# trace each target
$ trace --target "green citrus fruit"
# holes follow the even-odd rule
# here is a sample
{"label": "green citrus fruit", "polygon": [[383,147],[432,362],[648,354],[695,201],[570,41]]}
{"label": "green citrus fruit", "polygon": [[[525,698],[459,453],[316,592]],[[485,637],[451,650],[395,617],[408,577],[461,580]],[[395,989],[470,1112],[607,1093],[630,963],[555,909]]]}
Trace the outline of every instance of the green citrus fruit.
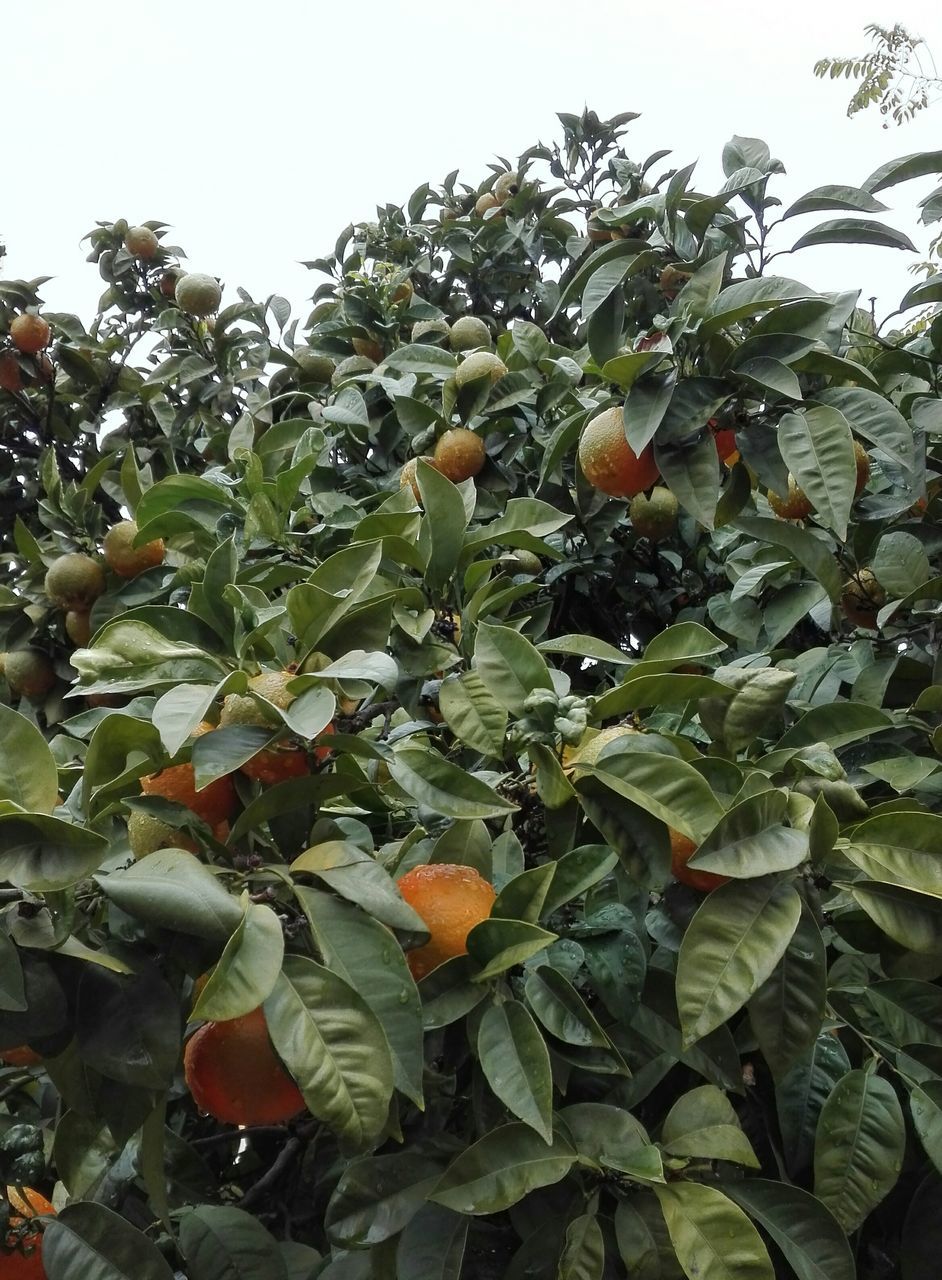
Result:
{"label": "green citrus fruit", "polygon": [[55,560],[46,573],[44,587],[46,594],[53,603],[66,610],[87,611],[105,589],[105,576],[99,562],[82,553],[68,553]]}
{"label": "green citrus fruit", "polygon": [[218,311],[222,297],[222,291],[218,282],[213,276],[203,273],[190,273],[182,276],[176,284],[175,299],[178,307],[188,314],[198,317],[208,316]]}

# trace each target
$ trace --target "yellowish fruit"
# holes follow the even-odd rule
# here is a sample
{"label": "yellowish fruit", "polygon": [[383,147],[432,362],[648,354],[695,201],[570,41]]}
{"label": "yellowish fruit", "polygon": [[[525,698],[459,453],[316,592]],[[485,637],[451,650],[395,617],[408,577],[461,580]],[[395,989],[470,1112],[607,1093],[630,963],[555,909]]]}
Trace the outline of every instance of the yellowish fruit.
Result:
{"label": "yellowish fruit", "polygon": [[463,360],[458,366],[455,373],[455,379],[459,388],[477,379],[488,377],[493,385],[507,374],[507,368],[497,355],[489,351],[474,351]]}
{"label": "yellowish fruit", "polygon": [[438,345],[448,345],[450,338],[450,327],[446,321],[442,319],[419,320],[412,326],[411,339],[413,343],[422,342]]}
{"label": "yellowish fruit", "polygon": [[663,486],[656,486],[652,490],[649,498],[642,492],[633,497],[629,507],[629,517],[637,532],[653,542],[663,541],[673,534],[677,526],[679,506],[677,499],[670,490]]}
{"label": "yellowish fruit", "polygon": [[615,724],[599,731],[589,730],[576,746],[563,746],[562,761],[564,767],[569,768],[578,763],[590,765],[596,764],[603,750],[608,744],[630,736],[637,736],[640,731],[631,726],[623,724]]}
{"label": "yellowish fruit", "polygon": [[675,297],[690,278],[691,273],[679,269],[671,263],[661,270],[658,283],[661,290],[667,299],[671,300]]}
{"label": "yellowish fruit", "polygon": [[35,649],[11,650],[4,655],[3,672],[11,691],[16,695],[36,699],[43,697],[49,692],[55,683],[55,674],[52,664],[46,655]]}
{"label": "yellowish fruit", "polygon": [[[400,488],[410,487],[416,502],[421,504],[422,499],[417,477],[417,468],[418,458],[412,457],[405,463],[400,474]],[[433,457],[424,457],[423,461],[438,469],[436,461]]]}
{"label": "yellowish fruit", "polygon": [[454,483],[460,483],[477,475],[483,467],[486,460],[485,444],[479,435],[465,428],[454,428],[445,432],[437,442],[433,457],[434,465],[439,472]]}
{"label": "yellowish fruit", "polygon": [[91,638],[92,629],[88,612],[71,610],[66,613],[64,621],[65,629],[69,638],[76,647],[86,647]]}
{"label": "yellowish fruit", "polygon": [[197,843],[182,830],[173,827],[150,814],[135,809],[129,816],[127,826],[129,843],[134,857],[138,860],[164,848],[178,848],[194,854],[197,850]]}
{"label": "yellowish fruit", "polygon": [[498,176],[493,187],[493,194],[501,204],[519,192],[519,181],[517,175],[512,172],[505,172]]}
{"label": "yellowish fruit", "polygon": [[68,553],[55,560],[46,573],[44,584],[45,593],[54,604],[66,610],[87,611],[105,589],[105,576],[99,562],[82,553]]}
{"label": "yellowish fruit", "polygon": [[787,497],[782,497],[769,489],[767,496],[770,506],[775,514],[781,518],[789,520],[804,520],[813,512],[813,506],[804,491],[800,489],[793,476],[789,473],[788,482],[788,492]]}
{"label": "yellowish fruit", "polygon": [[488,349],[491,345],[491,333],[485,321],[475,316],[468,315],[460,317],[453,322],[449,336],[449,344],[453,352],[465,351],[483,347]]}
{"label": "yellowish fruit", "polygon": [[129,579],[137,576],[141,573],[162,563],[165,555],[165,546],[162,539],[156,539],[139,546],[134,546],[134,541],[138,534],[138,526],[134,520],[124,520],[111,527],[103,538],[103,549],[104,557],[110,568],[121,577]]}
{"label": "yellowish fruit", "polygon": [[855,496],[859,496],[866,487],[869,480],[871,467],[869,455],[860,441],[854,440],[854,447],[855,465],[856,471]]}
{"label": "yellowish fruit", "polygon": [[530,576],[536,576],[542,572],[542,563],[538,555],[526,548],[518,548],[501,559],[501,564],[513,574],[520,574]]}
{"label": "yellowish fruit", "polygon": [[149,260],[154,258],[159,251],[159,241],[153,230],[145,226],[137,226],[129,229],[124,238],[124,246],[128,253],[141,260]]}
{"label": "yellowish fruit", "polygon": [[886,593],[871,569],[864,567],[844,584],[841,597],[841,608],[846,618],[856,626],[873,630],[877,630],[877,615],[887,599]]}
{"label": "yellowish fruit", "polygon": [[638,455],[631,449],[626,440],[622,405],[615,405],[590,420],[583,431],[578,448],[579,463],[588,482],[602,492],[614,497],[632,497],[652,487],[660,476],[650,444]]}
{"label": "yellowish fruit", "polygon": [[373,338],[353,337],[352,344],[354,351],[357,355],[368,359],[377,364],[382,361],[384,354],[383,346]]}
{"label": "yellowish fruit", "polygon": [[410,304],[414,295],[414,288],[410,280],[405,280],[395,287],[391,296],[391,301],[395,304]]}
{"label": "yellowish fruit", "polygon": [[213,276],[203,273],[191,273],[183,275],[178,281],[175,290],[175,299],[178,307],[191,316],[202,317],[211,315],[218,311],[222,297],[222,291],[218,282]]}
{"label": "yellowish fruit", "polygon": [[500,207],[500,202],[494,194],[490,192],[484,192],[477,200],[474,207],[474,211],[477,216],[482,218],[492,209],[496,209]]}

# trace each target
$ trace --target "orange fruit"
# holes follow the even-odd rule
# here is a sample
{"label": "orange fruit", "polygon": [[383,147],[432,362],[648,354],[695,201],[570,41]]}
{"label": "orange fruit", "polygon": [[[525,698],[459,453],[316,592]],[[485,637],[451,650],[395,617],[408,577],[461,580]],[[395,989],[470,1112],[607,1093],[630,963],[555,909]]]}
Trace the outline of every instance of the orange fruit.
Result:
{"label": "orange fruit", "polygon": [[425,864],[413,868],[398,881],[399,893],[424,921],[431,935],[429,942],[408,952],[406,958],[414,978],[420,979],[447,959],[467,953],[466,939],[471,929],[489,917],[496,895],[493,886],[472,867],[450,864]]}
{"label": "orange fruit", "polygon": [[216,278],[204,273],[185,273],[177,279],[174,295],[177,306],[184,312],[199,318],[211,315],[218,310],[222,297],[222,290]]}
{"label": "orange fruit", "polygon": [[5,1050],[0,1054],[0,1062],[8,1066],[21,1067],[27,1067],[40,1064],[42,1060],[41,1056],[28,1046],[25,1045]]}
{"label": "orange fruit", "polygon": [[6,1238],[0,1246],[0,1275],[3,1280],[46,1280],[46,1273],[42,1263],[42,1233],[38,1230],[21,1236],[18,1231],[24,1221],[40,1215],[55,1215],[55,1210],[51,1202],[32,1188],[23,1188],[22,1192],[14,1186],[6,1186],[6,1197],[13,1211],[10,1217]]}
{"label": "orange fruit", "polygon": [[141,786],[143,795],[161,796],[185,806],[209,825],[214,827],[231,817],[236,806],[237,798],[231,777],[227,775],[216,779],[200,790],[196,790],[193,765],[188,762],[165,768],[157,773],[142,777]]}
{"label": "orange fruit", "polygon": [[483,467],[486,460],[486,452],[483,440],[475,433],[463,427],[448,429],[439,439],[436,445],[433,457],[433,462],[437,470],[454,483],[460,483],[477,475]]}
{"label": "orange fruit", "polygon": [[303,1096],[280,1062],[271,1043],[263,1010],[258,1008],[248,1014],[231,1020],[205,1023],[187,1042],[184,1057],[186,1083],[198,1107],[222,1123],[242,1125],[277,1124],[288,1120],[306,1108]]}
{"label": "orange fruit", "polygon": [[295,747],[276,747],[259,752],[240,767],[240,771],[246,776],[265,785],[272,785],[286,779],[310,774],[310,768],[306,752]]}
{"label": "orange fruit", "polygon": [[159,241],[153,230],[145,226],[137,226],[129,229],[124,237],[124,246],[129,254],[141,260],[149,260],[155,257],[159,251]]}
{"label": "orange fruit", "polygon": [[716,418],[710,418],[708,425],[713,435],[717,453],[721,461],[727,463],[732,467],[739,458],[735,432],[734,428],[720,428]]}
{"label": "orange fruit", "polygon": [[844,584],[840,601],[842,610],[846,618],[857,626],[873,630],[877,630],[877,616],[881,607],[886,603],[887,594],[870,568],[861,568],[856,575]]}
{"label": "orange fruit", "polygon": [[165,545],[162,539],[158,538],[139,546],[133,546],[138,533],[138,526],[134,520],[123,520],[111,527],[105,535],[103,541],[103,551],[104,557],[110,568],[120,577],[131,579],[150,568],[155,567],[163,562],[165,551]]}
{"label": "orange fruit", "polygon": [[0,354],[0,388],[13,393],[22,391],[24,385],[22,371],[13,353],[8,351]]}
{"label": "orange fruit", "polygon": [[369,338],[353,337],[352,344],[354,351],[357,355],[372,360],[376,365],[383,360],[384,352],[382,345],[374,339]]}
{"label": "orange fruit", "polygon": [[781,518],[789,520],[802,520],[808,517],[813,511],[813,506],[804,491],[800,489],[793,476],[789,473],[788,482],[788,495],[784,498],[769,489],[767,496],[770,506],[775,514]]}
{"label": "orange fruit", "polygon": [[667,300],[675,298],[690,277],[691,273],[679,269],[672,264],[668,264],[660,272],[658,283]]}
{"label": "orange fruit", "polygon": [[578,447],[578,459],[586,478],[593,487],[613,497],[632,497],[654,485],[659,478],[652,445],[646,446],[638,456],[630,447],[625,437],[622,406],[616,405],[591,419],[584,428]]}
{"label": "orange fruit", "polygon": [[868,453],[860,441],[854,440],[854,450],[856,473],[855,496],[859,496],[866,487],[870,476],[870,461]]}
{"label": "orange fruit", "polygon": [[105,589],[105,576],[100,564],[89,556],[82,553],[68,553],[56,559],[46,573],[44,583],[45,593],[54,604],[68,611],[87,611]]}
{"label": "orange fruit", "polygon": [[25,313],[16,317],[10,325],[10,337],[15,347],[23,354],[34,355],[41,351],[48,345],[51,335],[50,327],[47,321],[40,316],[30,313]]}
{"label": "orange fruit", "polygon": [[669,828],[671,851],[671,875],[678,881],[700,891],[709,892],[728,882],[728,877],[705,871],[689,868],[687,864],[699,846],[674,828]]}
{"label": "orange fruit", "polygon": [[483,217],[489,210],[499,208],[501,202],[492,192],[484,192],[477,200],[474,206],[474,213],[479,217]]}

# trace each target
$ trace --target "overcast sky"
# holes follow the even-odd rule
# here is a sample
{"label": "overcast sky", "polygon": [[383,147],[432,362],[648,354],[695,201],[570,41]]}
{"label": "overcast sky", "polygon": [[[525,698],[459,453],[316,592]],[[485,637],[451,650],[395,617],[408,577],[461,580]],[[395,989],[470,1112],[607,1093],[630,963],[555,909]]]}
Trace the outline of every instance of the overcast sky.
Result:
{"label": "overcast sky", "polygon": [[[642,113],[627,137],[634,159],[669,146],[678,165],[696,160],[699,189],[715,189],[721,180],[720,149],[733,132],[764,138],[789,171],[777,192],[786,201],[823,182],[858,184],[886,158],[942,145],[942,102],[908,126],[883,130],[876,112],[846,119],[849,83],[816,81],[811,69],[818,56],[863,50],[865,22],[903,23],[924,36],[942,65],[942,5],[930,0],[871,5],[854,0],[726,0],[717,6],[686,0],[663,6],[601,0],[529,3],[483,0],[457,5],[368,0],[343,6],[322,0],[172,0],[123,6],[96,0],[31,0],[3,6],[5,173],[0,232],[7,246],[6,276],[54,275],[44,291],[48,307],[90,316],[101,287],[95,267],[84,262],[80,239],[97,219],[166,220],[194,270],[208,271],[259,296],[280,291],[302,312],[317,280],[297,263],[328,251],[346,222],[370,217],[376,203],[401,202],[424,180],[438,181],[453,167],[477,184],[496,153],[514,157],[533,141],[554,137],[556,112],[592,107],[603,117],[628,109]],[[819,288],[863,288],[888,312],[912,281],[905,269],[912,255],[894,250],[826,247],[778,260],[779,269]],[[913,208],[931,184],[923,180],[885,193],[892,212],[879,216],[926,245],[928,233],[916,225]]]}

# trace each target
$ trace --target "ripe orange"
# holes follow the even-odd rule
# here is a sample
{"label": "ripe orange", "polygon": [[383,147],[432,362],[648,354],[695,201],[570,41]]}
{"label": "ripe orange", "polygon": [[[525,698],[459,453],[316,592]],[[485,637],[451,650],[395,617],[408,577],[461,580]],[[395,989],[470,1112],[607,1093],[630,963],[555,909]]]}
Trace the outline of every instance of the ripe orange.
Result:
{"label": "ripe orange", "polygon": [[769,489],[767,495],[770,506],[775,514],[781,518],[794,521],[806,519],[813,512],[813,506],[804,491],[800,489],[793,476],[789,473],[788,482],[788,495],[784,498]]}
{"label": "ripe orange", "polygon": [[661,270],[658,283],[667,300],[673,300],[690,278],[691,273],[679,269],[672,264],[668,264]]}
{"label": "ripe orange", "polygon": [[886,592],[870,568],[862,568],[844,584],[840,601],[842,610],[846,618],[857,626],[873,630],[877,630],[877,616],[881,607],[886,603]]}
{"label": "ripe orange", "polygon": [[660,476],[654,459],[653,448],[649,443],[638,456],[630,447],[625,438],[622,406],[616,405],[590,420],[583,431],[578,448],[578,458],[586,479],[597,489],[613,497],[632,497],[654,485]]}
{"label": "ripe orange", "polygon": [[489,917],[496,895],[493,886],[471,867],[451,864],[427,864],[414,867],[398,881],[398,888],[403,898],[424,921],[431,934],[429,942],[407,953],[407,961],[414,978],[419,979],[450,958],[467,953],[466,936],[477,924]]}
{"label": "ripe orange", "polygon": [[711,418],[708,423],[709,428],[712,432],[719,459],[731,466],[739,459],[735,430],[731,428],[719,428],[717,419]]}
{"label": "ripe orange", "polygon": [[130,579],[151,568],[161,564],[164,558],[165,550],[163,539],[158,538],[139,546],[133,545],[138,533],[138,526],[134,520],[123,520],[111,527],[105,535],[103,541],[104,558],[113,571],[121,577]]}
{"label": "ripe orange", "polygon": [[436,445],[433,457],[434,465],[439,472],[454,483],[460,483],[477,475],[483,467],[486,460],[486,452],[483,440],[474,432],[464,427],[448,429],[439,439]]}
{"label": "ripe orange", "polygon": [[197,1106],[222,1123],[242,1125],[275,1124],[287,1121],[306,1108],[303,1096],[278,1059],[271,1043],[263,1010],[259,1007],[247,1015],[226,1021],[205,1023],[188,1041],[184,1055],[185,1080]]}
{"label": "ripe orange", "polygon": [[678,881],[703,892],[709,892],[728,882],[728,877],[705,871],[689,868],[687,864],[698,847],[692,840],[673,828],[669,828],[671,849],[671,874]]}
{"label": "ripe orange", "polygon": [[860,441],[854,440],[854,449],[856,473],[855,496],[859,496],[866,487],[870,476],[870,461],[868,453]]}
{"label": "ripe orange", "polygon": [[44,588],[46,594],[52,602],[61,608],[70,611],[87,611],[105,589],[105,578],[103,570],[97,561],[82,553],[68,553],[55,560],[45,575]]}
{"label": "ripe orange", "polygon": [[193,765],[189,762],[168,767],[155,774],[145,776],[141,780],[142,794],[161,796],[185,806],[210,826],[215,827],[232,816],[237,803],[237,798],[232,780],[228,774],[218,778],[200,790],[196,790]]}
{"label": "ripe orange", "polygon": [[174,295],[178,307],[184,312],[196,317],[210,316],[218,310],[222,297],[222,290],[216,278],[204,273],[185,273],[178,278],[175,288]]}
{"label": "ripe orange", "polygon": [[51,1202],[32,1188],[23,1188],[21,1193],[16,1187],[6,1186],[6,1196],[13,1211],[10,1217],[6,1238],[0,1246],[0,1275],[3,1280],[46,1280],[46,1273],[42,1263],[42,1233],[38,1230],[21,1236],[17,1230],[25,1221],[40,1215],[55,1215],[55,1210]]}
{"label": "ripe orange", "polygon": [[484,192],[477,200],[474,206],[474,213],[479,217],[483,217],[490,209],[496,209],[500,207],[500,202],[496,196],[490,192]]}
{"label": "ripe orange", "polygon": [[295,747],[276,747],[259,752],[240,767],[240,771],[246,776],[265,785],[272,785],[286,779],[310,774],[310,768],[306,752]]}
{"label": "ripe orange", "polygon": [[15,347],[23,354],[34,355],[43,350],[49,344],[51,333],[49,323],[40,316],[30,313],[25,313],[16,317],[10,325],[10,337]]}
{"label": "ripe orange", "polygon": [[9,392],[14,393],[22,391],[24,385],[22,371],[13,352],[7,351],[0,354],[0,388]]}
{"label": "ripe orange", "polygon": [[380,363],[385,355],[382,345],[374,339],[368,338],[354,337],[351,342],[355,353],[360,356],[371,360],[376,364]]}
{"label": "ripe orange", "polygon": [[28,1046],[24,1045],[12,1048],[0,1052],[0,1062],[8,1066],[23,1067],[38,1065],[42,1060],[41,1056]]}

